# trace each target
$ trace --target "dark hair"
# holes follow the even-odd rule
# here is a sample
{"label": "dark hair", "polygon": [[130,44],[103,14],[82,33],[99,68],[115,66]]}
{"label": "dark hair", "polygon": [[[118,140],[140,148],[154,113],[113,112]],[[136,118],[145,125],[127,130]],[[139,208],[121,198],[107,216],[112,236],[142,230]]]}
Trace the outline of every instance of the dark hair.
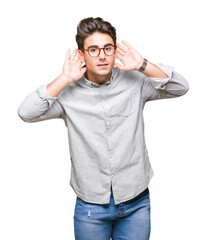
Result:
{"label": "dark hair", "polygon": [[95,32],[99,32],[104,33],[110,35],[114,42],[114,45],[116,45],[116,29],[108,22],[99,17],[95,18],[91,17],[89,18],[85,18],[80,21],[77,27],[76,41],[78,46],[78,49],[83,49],[84,47],[84,42],[86,38]]}

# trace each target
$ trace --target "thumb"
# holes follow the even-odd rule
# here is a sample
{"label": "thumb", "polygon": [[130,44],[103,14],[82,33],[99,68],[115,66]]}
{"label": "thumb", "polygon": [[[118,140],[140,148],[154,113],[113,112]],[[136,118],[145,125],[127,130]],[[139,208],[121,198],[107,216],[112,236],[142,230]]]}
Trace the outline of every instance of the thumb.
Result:
{"label": "thumb", "polygon": [[118,69],[123,70],[125,70],[125,66],[122,65],[118,63],[115,63],[115,65],[116,65]]}

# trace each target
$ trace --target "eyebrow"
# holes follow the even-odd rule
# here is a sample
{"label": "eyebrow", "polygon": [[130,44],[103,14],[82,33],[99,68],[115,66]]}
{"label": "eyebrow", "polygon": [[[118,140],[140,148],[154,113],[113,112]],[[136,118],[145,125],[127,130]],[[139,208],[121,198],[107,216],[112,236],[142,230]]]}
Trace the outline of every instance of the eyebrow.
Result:
{"label": "eyebrow", "polygon": [[[113,46],[113,44],[109,43],[108,43],[104,45],[104,47],[109,46]],[[97,45],[91,45],[87,48],[96,47],[100,47]]]}

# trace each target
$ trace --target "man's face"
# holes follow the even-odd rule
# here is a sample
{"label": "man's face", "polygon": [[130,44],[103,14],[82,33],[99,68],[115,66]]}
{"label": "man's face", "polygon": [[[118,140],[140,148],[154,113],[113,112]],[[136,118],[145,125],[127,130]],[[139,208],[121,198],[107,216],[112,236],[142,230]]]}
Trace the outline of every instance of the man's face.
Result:
{"label": "man's face", "polygon": [[[110,74],[112,69],[113,69],[116,57],[116,56],[115,52],[113,55],[109,56],[104,53],[103,48],[97,57],[91,57],[87,51],[84,51],[84,55],[83,53],[82,56],[87,68],[87,71],[91,74],[95,76],[99,75],[100,76],[105,76]],[[88,49],[88,47],[95,45],[102,49],[105,45],[110,44],[114,45],[114,42],[110,35],[104,33],[96,32],[86,38],[84,42],[84,49]]]}

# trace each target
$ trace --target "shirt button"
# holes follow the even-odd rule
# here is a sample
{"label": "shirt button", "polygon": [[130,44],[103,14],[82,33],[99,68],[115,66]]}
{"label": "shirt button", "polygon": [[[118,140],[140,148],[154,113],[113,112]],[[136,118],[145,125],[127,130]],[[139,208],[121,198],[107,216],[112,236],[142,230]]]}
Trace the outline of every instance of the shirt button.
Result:
{"label": "shirt button", "polygon": [[103,101],[103,104],[106,104],[106,101]]}
{"label": "shirt button", "polygon": [[114,178],[114,175],[112,173],[112,178]]}
{"label": "shirt button", "polygon": [[111,138],[109,137],[111,136],[107,136],[107,139]]}
{"label": "shirt button", "polygon": [[112,155],[110,155],[110,158],[112,158]]}

